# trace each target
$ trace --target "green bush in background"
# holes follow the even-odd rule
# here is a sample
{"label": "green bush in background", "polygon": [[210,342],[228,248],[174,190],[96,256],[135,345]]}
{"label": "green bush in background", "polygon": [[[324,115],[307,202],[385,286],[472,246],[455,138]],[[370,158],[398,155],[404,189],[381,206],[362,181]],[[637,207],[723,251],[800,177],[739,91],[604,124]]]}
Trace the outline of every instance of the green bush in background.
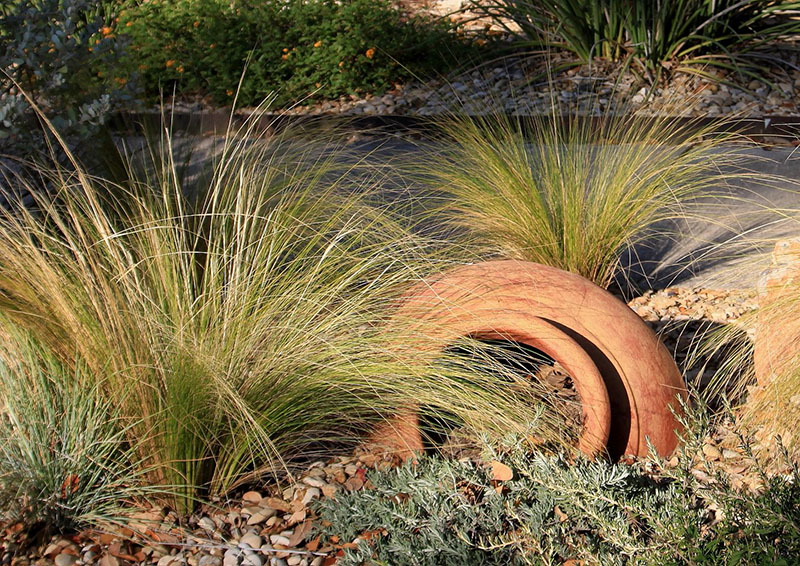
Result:
{"label": "green bush in background", "polygon": [[67,141],[73,144],[96,134],[114,109],[133,106],[135,98],[135,76],[117,68],[126,43],[115,33],[113,5],[86,0],[20,0],[11,2],[0,2],[0,98],[0,152],[29,156],[34,150],[44,148],[43,139],[36,114],[22,91],[30,97]]}
{"label": "green bush in background", "polygon": [[231,103],[245,68],[238,100],[240,104],[257,104],[274,91],[280,103],[295,102],[309,96],[331,98],[358,92],[380,92],[413,75],[445,71],[475,51],[450,32],[448,23],[406,17],[386,0],[310,0],[225,2],[218,0],[154,0],[131,5],[123,12],[118,26],[132,39],[130,55],[131,70],[141,73],[150,95],[176,87],[182,93],[210,94],[216,103]]}

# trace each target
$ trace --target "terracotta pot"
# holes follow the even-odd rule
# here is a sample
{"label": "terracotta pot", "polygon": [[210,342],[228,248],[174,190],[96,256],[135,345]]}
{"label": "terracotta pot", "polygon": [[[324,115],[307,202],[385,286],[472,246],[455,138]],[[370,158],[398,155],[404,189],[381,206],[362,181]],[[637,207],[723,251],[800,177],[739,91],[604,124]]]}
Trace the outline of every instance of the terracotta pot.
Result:
{"label": "terracotta pot", "polygon": [[[411,289],[394,317],[405,323],[420,321],[423,336],[418,343],[420,348],[441,350],[461,337],[514,340],[540,350],[561,364],[571,376],[582,403],[584,426],[578,447],[591,457],[603,453],[614,459],[626,454],[643,455],[647,453],[647,439],[661,455],[669,455],[677,445],[676,431],[680,427],[672,412],[681,410],[676,397],[686,395],[685,386],[673,359],[649,327],[623,303],[606,291],[577,275],[535,263],[505,260],[458,267]],[[408,424],[415,418],[412,410],[403,411],[402,428],[390,422],[374,432],[373,441],[387,445],[393,429],[404,429],[406,436],[391,441],[410,452],[422,448],[419,432],[409,433]]]}

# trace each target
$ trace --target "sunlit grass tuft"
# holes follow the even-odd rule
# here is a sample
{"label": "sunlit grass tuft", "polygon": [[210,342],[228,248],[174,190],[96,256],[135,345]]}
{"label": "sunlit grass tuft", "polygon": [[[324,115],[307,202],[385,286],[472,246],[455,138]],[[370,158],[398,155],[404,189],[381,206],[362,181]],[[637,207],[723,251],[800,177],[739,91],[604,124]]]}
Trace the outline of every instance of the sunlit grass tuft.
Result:
{"label": "sunlit grass tuft", "polygon": [[611,114],[600,118],[544,116],[514,119],[496,116],[455,118],[442,124],[447,142],[441,152],[423,163],[420,176],[442,201],[441,210],[447,222],[463,234],[489,246],[490,254],[547,264],[582,275],[600,285],[607,287],[619,269],[620,253],[652,236],[669,237],[652,231],[658,223],[689,216],[694,199],[714,193],[732,174],[724,169],[736,162],[736,146],[726,146],[733,136],[724,134],[708,137],[714,128],[662,118]]}
{"label": "sunlit grass tuft", "polygon": [[508,386],[508,379],[476,367],[448,367],[427,356],[409,356],[407,344],[425,334],[418,323],[411,338],[401,324],[385,324],[403,293],[415,282],[439,268],[442,250],[412,235],[386,210],[364,205],[366,196],[382,187],[381,175],[345,158],[340,149],[292,141],[256,142],[231,134],[206,175],[182,177],[172,155],[170,135],[154,146],[143,162],[130,164],[130,180],[117,183],[91,177],[81,169],[38,169],[50,189],[46,191],[28,179],[16,179],[35,196],[35,205],[0,218],[0,311],[10,329],[26,332],[68,374],[80,372],[88,389],[111,402],[139,463],[137,471],[147,485],[169,488],[163,499],[185,512],[199,501],[265,477],[285,477],[296,464],[352,447],[373,427],[412,402],[438,415],[453,416],[477,433],[526,432],[546,421],[528,393]]}

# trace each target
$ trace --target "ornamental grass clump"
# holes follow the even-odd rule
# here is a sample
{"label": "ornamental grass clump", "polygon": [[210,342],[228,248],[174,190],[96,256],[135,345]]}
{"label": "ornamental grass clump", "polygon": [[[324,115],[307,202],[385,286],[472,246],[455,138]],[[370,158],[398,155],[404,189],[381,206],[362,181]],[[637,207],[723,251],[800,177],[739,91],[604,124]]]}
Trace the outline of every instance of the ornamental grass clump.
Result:
{"label": "ornamental grass clump", "polygon": [[[0,217],[0,315],[12,332],[24,332],[67,376],[79,372],[91,390],[109,401],[141,466],[136,467],[146,485],[165,487],[164,500],[186,512],[200,499],[221,494],[265,476],[286,476],[293,464],[353,446],[367,432],[411,401],[478,431],[527,430],[541,411],[510,391],[505,380],[480,371],[459,369],[402,354],[408,338],[401,325],[385,324],[402,292],[437,266],[429,248],[401,227],[386,211],[364,205],[365,198],[381,181],[329,147],[301,143],[253,141],[231,132],[208,175],[181,178],[167,137],[130,170],[130,180],[118,183],[89,176],[78,166],[39,171],[44,187],[27,178],[9,179],[34,196],[35,202]],[[413,340],[425,333],[417,323]]]}
{"label": "ornamental grass clump", "polygon": [[[651,229],[658,223],[664,230],[669,221],[690,216],[692,202],[700,195],[722,194],[720,187],[737,172],[735,146],[722,146],[733,138],[723,133],[699,143],[715,129],[662,117],[609,114],[599,118],[542,116],[514,119],[502,117],[461,117],[442,123],[445,141],[440,152],[424,162],[419,176],[442,205],[435,213],[460,234],[488,247],[491,254],[550,265],[582,275],[601,286],[608,286],[620,269],[620,254],[656,234]],[[668,233],[658,232],[658,237],[668,237]]]}
{"label": "ornamental grass clump", "polygon": [[123,419],[118,401],[104,395],[102,377],[93,375],[79,359],[68,369],[55,356],[23,336],[6,335],[0,345],[0,451],[0,513],[3,519],[22,522],[27,528],[66,531],[101,524],[108,526],[123,518],[126,503],[133,500],[144,501],[150,490],[141,481],[145,467],[126,442],[126,432],[135,422]]}

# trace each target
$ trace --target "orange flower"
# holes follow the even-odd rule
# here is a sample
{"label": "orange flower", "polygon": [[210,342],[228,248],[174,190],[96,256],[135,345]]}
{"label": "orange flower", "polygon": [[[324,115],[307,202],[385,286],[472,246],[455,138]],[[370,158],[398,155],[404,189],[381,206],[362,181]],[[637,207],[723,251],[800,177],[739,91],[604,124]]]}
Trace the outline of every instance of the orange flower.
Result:
{"label": "orange flower", "polygon": [[233,96],[234,92],[231,90],[227,90],[226,93],[228,97]]}
{"label": "orange flower", "polygon": [[213,43],[212,42],[209,46],[210,49],[214,49],[216,46],[217,45]]}
{"label": "orange flower", "polygon": [[282,52],[285,53],[287,53],[289,51],[288,48],[283,48]]}
{"label": "orange flower", "polygon": [[288,60],[289,56],[288,54],[284,54],[281,56],[282,60]]}
{"label": "orange flower", "polygon": [[178,73],[183,73],[184,71],[184,69],[183,65],[179,65],[176,69]]}
{"label": "orange flower", "polygon": [[200,22],[198,21],[194,21],[193,23],[193,27],[197,28],[198,26],[199,28]]}
{"label": "orange flower", "polygon": [[339,67],[343,67],[344,66],[344,62],[342,61],[340,61],[338,65]]}
{"label": "orange flower", "polygon": [[367,58],[371,59],[374,57],[375,53],[375,49],[373,48],[368,48],[365,54]]}
{"label": "orange flower", "polygon": [[165,62],[165,66],[168,68],[172,67],[175,65],[175,61],[170,59]]}
{"label": "orange flower", "polygon": [[103,36],[108,37],[112,32],[113,31],[111,27],[107,26],[103,26],[100,31]]}
{"label": "orange flower", "polygon": [[313,45],[314,48],[318,48],[319,47],[323,44],[322,40],[317,40]]}
{"label": "orange flower", "polygon": [[127,83],[127,79],[123,77],[116,77],[114,80],[118,85],[123,86]]}

